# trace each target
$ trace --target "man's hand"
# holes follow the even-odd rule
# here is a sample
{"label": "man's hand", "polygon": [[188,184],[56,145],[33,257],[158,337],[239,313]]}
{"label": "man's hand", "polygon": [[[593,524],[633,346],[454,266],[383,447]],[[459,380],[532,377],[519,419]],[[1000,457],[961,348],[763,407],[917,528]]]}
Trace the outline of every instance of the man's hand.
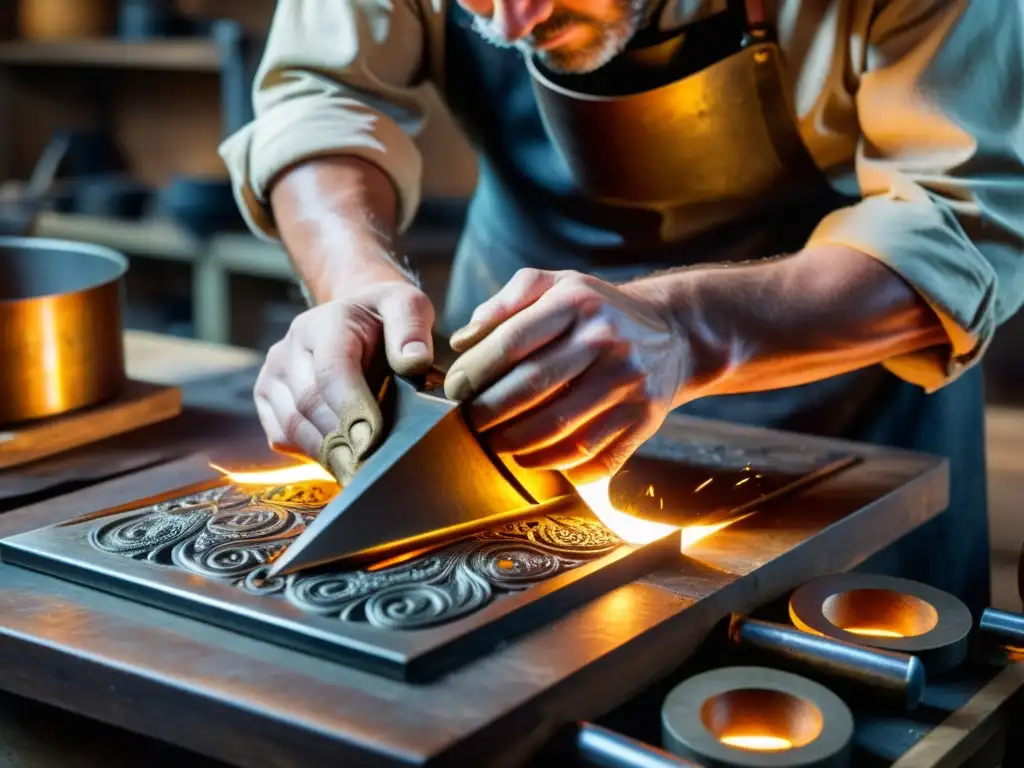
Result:
{"label": "man's hand", "polygon": [[384,172],[370,163],[351,156],[318,157],[289,169],[273,184],[271,194],[274,217],[289,255],[316,306],[295,319],[286,337],[270,350],[255,389],[256,408],[272,449],[322,460],[343,484],[381,438],[381,416],[376,398],[367,382],[366,371],[377,356],[382,338],[390,368],[401,374],[424,373],[431,366],[434,311],[428,298],[414,284],[414,277],[398,263],[394,249],[398,205],[395,188]]}
{"label": "man's hand", "polygon": [[293,322],[285,338],[270,349],[255,388],[256,408],[271,447],[279,452],[318,458],[326,435],[339,429],[344,438],[335,452],[332,470],[340,470],[342,483],[366,455],[376,446],[382,431],[381,416],[375,395],[368,385],[365,372],[378,351],[382,338],[390,368],[400,374],[422,373],[430,367],[433,357],[431,334],[435,312],[427,296],[409,282],[398,280],[369,285],[346,298],[330,301],[303,312]]}
{"label": "man's hand", "polygon": [[470,325],[452,335],[452,348],[461,354],[446,376],[445,391],[451,399],[469,401],[469,420],[497,452],[513,454],[522,467],[562,469],[576,485],[614,474],[643,441],[661,426],[691,370],[687,340],[674,327],[670,313],[661,307],[649,284],[619,287],[573,271],[551,272],[528,269],[520,271],[498,294],[475,310]]}

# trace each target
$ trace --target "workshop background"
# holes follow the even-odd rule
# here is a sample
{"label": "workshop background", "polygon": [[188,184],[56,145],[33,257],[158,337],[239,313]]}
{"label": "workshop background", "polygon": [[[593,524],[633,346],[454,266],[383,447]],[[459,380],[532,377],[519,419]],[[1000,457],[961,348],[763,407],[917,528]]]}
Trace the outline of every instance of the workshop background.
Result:
{"label": "workshop background", "polygon": [[[104,244],[130,256],[127,328],[264,350],[280,338],[302,304],[283,250],[253,238],[241,225],[216,148],[221,140],[250,118],[250,85],[274,7],[271,0],[0,0],[0,210],[16,210],[26,201],[43,206],[34,234]],[[1001,330],[985,361],[989,392],[989,462],[995,606],[1017,610],[1016,568],[1024,533],[1024,517],[1013,496],[1024,480],[1024,356],[1013,353],[1024,343],[1024,317],[1017,317]],[[424,205],[404,244],[437,305],[441,305],[466,201],[475,181],[474,157],[431,89],[422,91],[431,115],[418,142],[426,162]]]}

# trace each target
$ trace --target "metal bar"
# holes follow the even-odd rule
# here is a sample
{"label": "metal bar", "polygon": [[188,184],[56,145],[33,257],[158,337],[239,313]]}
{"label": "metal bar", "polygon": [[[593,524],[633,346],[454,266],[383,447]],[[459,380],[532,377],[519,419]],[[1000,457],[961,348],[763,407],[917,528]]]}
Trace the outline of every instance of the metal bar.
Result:
{"label": "metal bar", "polygon": [[884,651],[810,634],[789,626],[742,617],[733,617],[729,632],[731,641],[738,647],[752,649],[771,656],[775,661],[784,663],[798,671],[856,685],[870,690],[873,695],[902,700],[909,709],[920,703],[925,688],[925,672],[920,660],[914,656],[890,651]]}
{"label": "metal bar", "polygon": [[987,607],[983,612],[979,622],[978,629],[979,633],[990,636],[1000,641],[1019,647],[1024,647],[1024,616]]}

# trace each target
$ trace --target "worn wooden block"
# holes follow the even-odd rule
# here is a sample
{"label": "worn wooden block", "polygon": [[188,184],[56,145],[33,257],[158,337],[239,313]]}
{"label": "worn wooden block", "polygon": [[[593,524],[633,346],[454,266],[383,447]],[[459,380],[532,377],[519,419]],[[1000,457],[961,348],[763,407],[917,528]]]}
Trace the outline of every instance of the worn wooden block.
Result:
{"label": "worn wooden block", "polygon": [[19,466],[166,420],[178,415],[183,407],[179,388],[134,381],[129,381],[121,395],[113,401],[62,416],[0,431],[0,470]]}

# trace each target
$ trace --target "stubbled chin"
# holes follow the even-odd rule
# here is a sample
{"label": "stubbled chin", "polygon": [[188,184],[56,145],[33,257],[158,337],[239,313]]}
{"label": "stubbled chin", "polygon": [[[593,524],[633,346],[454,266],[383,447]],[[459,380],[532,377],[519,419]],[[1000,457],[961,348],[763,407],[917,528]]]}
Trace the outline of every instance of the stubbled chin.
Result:
{"label": "stubbled chin", "polygon": [[557,49],[540,53],[539,57],[543,64],[554,72],[565,74],[584,74],[592,72],[602,67],[608,63],[624,49],[629,35],[624,35],[622,40],[612,39],[606,39],[595,40],[593,44],[572,50],[565,51]]}

